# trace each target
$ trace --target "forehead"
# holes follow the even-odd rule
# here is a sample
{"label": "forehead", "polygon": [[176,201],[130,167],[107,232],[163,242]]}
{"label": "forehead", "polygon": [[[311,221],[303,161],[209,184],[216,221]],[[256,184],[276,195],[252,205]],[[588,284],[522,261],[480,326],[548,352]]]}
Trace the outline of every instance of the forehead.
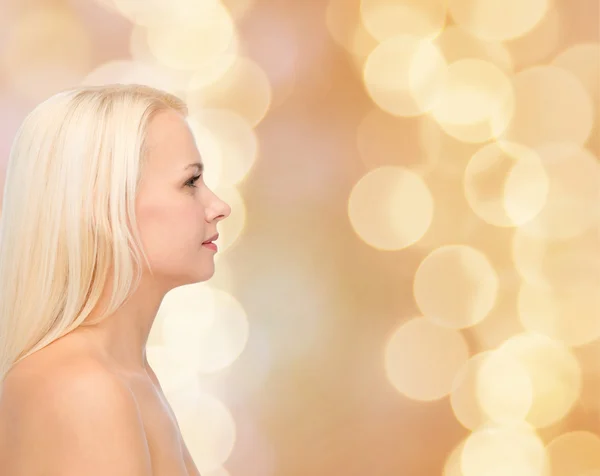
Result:
{"label": "forehead", "polygon": [[180,170],[191,161],[195,160],[200,161],[200,156],[194,138],[188,125],[184,117],[180,114],[174,111],[162,111],[155,116],[151,121],[148,127],[147,136],[147,143],[148,165],[155,168],[163,170],[171,169]]}

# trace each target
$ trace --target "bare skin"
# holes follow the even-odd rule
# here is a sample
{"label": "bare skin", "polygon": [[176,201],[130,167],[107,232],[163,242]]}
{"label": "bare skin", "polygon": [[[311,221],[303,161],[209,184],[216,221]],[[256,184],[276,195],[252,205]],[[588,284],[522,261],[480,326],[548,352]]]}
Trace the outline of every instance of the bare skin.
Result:
{"label": "bare skin", "polygon": [[[0,466],[3,476],[42,476],[91,474],[84,457],[69,456],[76,450],[59,447],[59,435],[69,431],[79,448],[105,464],[111,457],[115,463],[105,468],[113,476],[200,476],[182,437],[176,418],[146,357],[146,345],[152,325],[165,294],[175,287],[207,280],[214,274],[214,251],[201,244],[216,233],[216,223],[229,216],[231,209],[208,188],[202,178],[189,182],[200,173],[196,167],[186,168],[190,163],[202,162],[191,132],[180,114],[169,111],[156,115],[149,127],[150,153],[136,202],[136,211],[143,244],[154,271],[154,277],[145,270],[138,290],[120,309],[98,324],[88,325],[107,302],[112,283],[110,277],[99,304],[82,326],[22,360],[10,370],[0,390]],[[81,418],[68,419],[79,410]],[[106,410],[106,417],[92,420]],[[65,412],[65,418],[56,418],[60,412]],[[47,410],[47,400],[55,411]],[[106,430],[106,438],[102,438],[102,429]]]}

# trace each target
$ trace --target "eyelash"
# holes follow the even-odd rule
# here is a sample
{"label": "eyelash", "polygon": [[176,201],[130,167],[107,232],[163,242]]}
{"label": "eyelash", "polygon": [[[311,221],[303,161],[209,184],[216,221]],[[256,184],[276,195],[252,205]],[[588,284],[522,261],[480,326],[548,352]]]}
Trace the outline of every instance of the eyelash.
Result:
{"label": "eyelash", "polygon": [[189,187],[196,188],[197,188],[196,185],[194,185],[196,181],[200,179],[202,175],[198,175],[191,178],[187,181],[185,185]]}

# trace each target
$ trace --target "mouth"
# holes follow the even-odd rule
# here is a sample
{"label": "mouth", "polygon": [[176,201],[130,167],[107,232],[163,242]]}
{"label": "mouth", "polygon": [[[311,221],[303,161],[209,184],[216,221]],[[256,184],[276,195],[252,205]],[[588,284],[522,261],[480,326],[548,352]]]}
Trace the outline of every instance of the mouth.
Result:
{"label": "mouth", "polygon": [[202,243],[202,246],[210,249],[214,251],[218,251],[217,245],[213,242],[218,239],[219,235],[218,232],[206,241]]}
{"label": "mouth", "polygon": [[210,249],[214,251],[218,251],[218,249],[216,243],[210,242],[206,242],[208,243],[203,243],[202,246]]}
{"label": "mouth", "polygon": [[219,236],[219,234],[217,233],[207,240],[202,243],[204,244],[214,244],[213,242],[217,240]]}

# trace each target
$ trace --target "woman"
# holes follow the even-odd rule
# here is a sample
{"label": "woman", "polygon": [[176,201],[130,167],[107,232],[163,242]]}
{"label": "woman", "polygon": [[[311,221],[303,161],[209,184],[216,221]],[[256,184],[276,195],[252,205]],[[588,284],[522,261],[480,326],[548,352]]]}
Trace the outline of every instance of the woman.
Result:
{"label": "woman", "polygon": [[203,183],[203,163],[186,120],[187,108],[181,100],[165,92],[139,85],[115,85],[72,89],[55,95],[36,107],[23,122],[13,145],[7,170],[0,233],[0,473],[4,476],[46,475],[76,476],[182,476],[199,474],[182,439],[176,419],[147,360],[145,346],[155,317],[165,293],[176,287],[209,279],[213,274],[217,223],[228,216],[232,210]]}

